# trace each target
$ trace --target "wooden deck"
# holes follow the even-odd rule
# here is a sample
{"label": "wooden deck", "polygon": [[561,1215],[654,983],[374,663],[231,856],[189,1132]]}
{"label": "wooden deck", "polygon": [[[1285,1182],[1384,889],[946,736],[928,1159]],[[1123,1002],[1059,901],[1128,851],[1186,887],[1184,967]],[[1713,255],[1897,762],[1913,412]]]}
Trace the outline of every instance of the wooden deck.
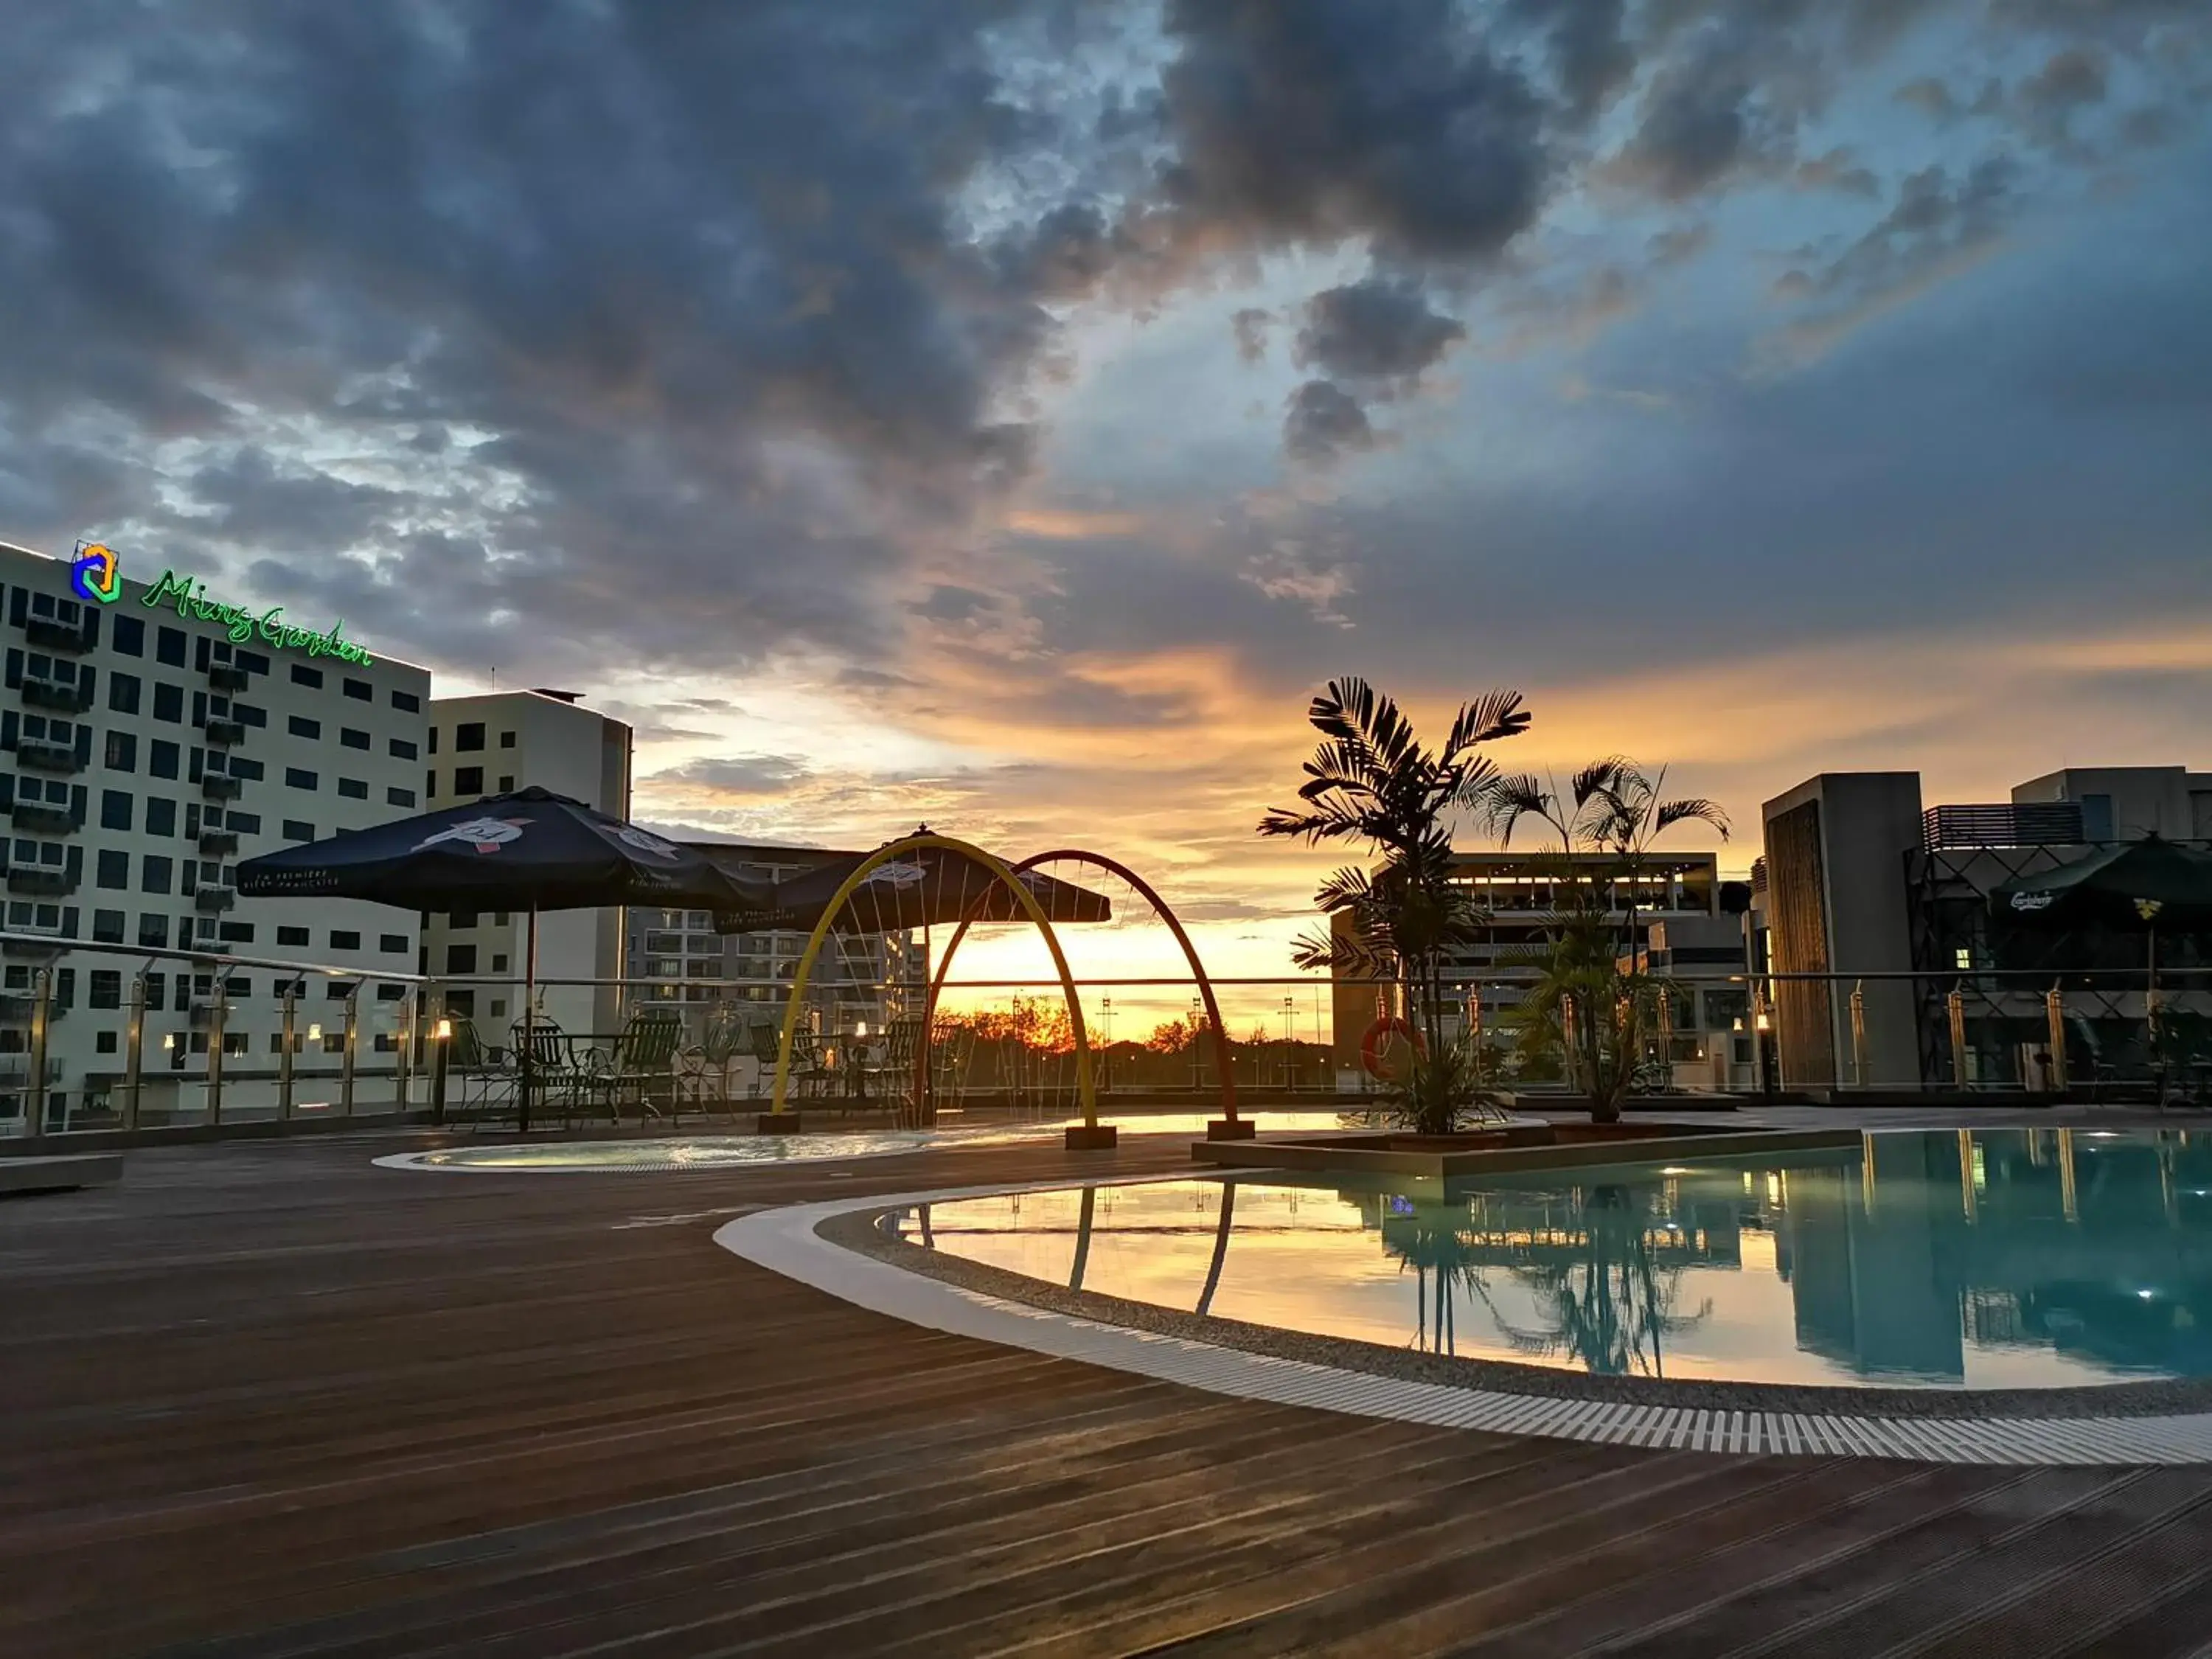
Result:
{"label": "wooden deck", "polygon": [[734,1206],[1082,1170],[1188,1168],[1184,1142],[1134,1141],[1114,1155],[1001,1150],[740,1175],[514,1177],[381,1171],[367,1158],[407,1143],[346,1140],[134,1152],[122,1187],[0,1205],[0,1652],[14,1659],[139,1654],[402,1656],[1032,1654],[1686,1655],[2184,1655],[2212,1638],[2212,1471],[1982,1469],[1662,1454],[1436,1430],[1232,1401],[889,1323],[732,1260],[709,1238]]}

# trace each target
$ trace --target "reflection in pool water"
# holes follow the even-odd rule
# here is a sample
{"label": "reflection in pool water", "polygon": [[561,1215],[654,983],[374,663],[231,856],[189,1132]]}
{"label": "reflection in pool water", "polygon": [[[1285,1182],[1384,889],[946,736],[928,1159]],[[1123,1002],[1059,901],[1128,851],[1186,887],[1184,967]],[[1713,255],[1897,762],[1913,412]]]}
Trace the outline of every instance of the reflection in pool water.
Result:
{"label": "reflection in pool water", "polygon": [[1318,1176],[1087,1188],[946,1203],[885,1218],[885,1228],[937,1249],[1046,1280],[1187,1311],[1396,1346],[1604,1374],[1826,1385],[2025,1389],[2212,1374],[2212,1144],[2185,1135],[2002,1131],[1875,1135],[1863,1152],[1522,1174],[1454,1182],[1441,1200]]}

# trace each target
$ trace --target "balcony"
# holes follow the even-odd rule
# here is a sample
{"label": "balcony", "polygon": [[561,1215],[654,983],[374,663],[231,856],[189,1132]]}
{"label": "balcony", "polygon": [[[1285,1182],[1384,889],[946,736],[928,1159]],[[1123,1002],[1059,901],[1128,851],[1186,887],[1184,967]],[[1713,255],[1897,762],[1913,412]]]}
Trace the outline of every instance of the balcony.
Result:
{"label": "balcony", "polygon": [[228,911],[235,907],[236,896],[234,888],[225,885],[200,886],[195,892],[193,900],[195,909],[204,915]]}
{"label": "balcony", "polygon": [[243,741],[245,735],[245,725],[234,720],[211,718],[204,722],[204,733],[206,743],[211,746],[228,747]]}
{"label": "balcony", "polygon": [[34,617],[27,617],[25,625],[27,641],[35,647],[81,653],[88,647],[82,623],[62,623],[52,618]]}
{"label": "balcony", "polygon": [[16,750],[19,764],[30,769],[54,774],[71,775],[84,770],[85,764],[73,746],[45,739],[25,737],[19,739]]}
{"label": "balcony", "polygon": [[11,866],[7,874],[7,890],[12,894],[46,896],[63,896],[75,893],[78,884],[77,878],[63,867],[40,865]]}
{"label": "balcony", "polygon": [[12,808],[10,821],[13,828],[19,830],[64,836],[74,833],[79,827],[77,820],[68,808],[42,803],[18,800]]}
{"label": "balcony", "polygon": [[25,678],[21,688],[23,700],[27,705],[73,714],[84,712],[90,705],[90,696],[76,683],[49,679]]}
{"label": "balcony", "polygon": [[236,854],[240,842],[237,832],[226,830],[208,830],[202,832],[198,840],[198,850],[202,855],[213,856]]}
{"label": "balcony", "polygon": [[204,775],[201,787],[202,797],[208,801],[229,801],[237,799],[242,793],[242,784],[239,780],[222,774],[210,773]]}
{"label": "balcony", "polygon": [[215,663],[208,670],[209,684],[211,690],[226,693],[241,691],[248,689],[249,678],[247,672],[234,664]]}
{"label": "balcony", "polygon": [[[36,1000],[33,994],[28,991],[13,991],[0,994],[0,1026],[27,1026],[31,1022]],[[68,1012],[68,1006],[50,996],[47,1012],[49,1020],[58,1018]]]}
{"label": "balcony", "polygon": [[1923,842],[1926,851],[2081,844],[2087,840],[2080,803],[2056,802],[1948,805],[1929,808],[1923,813]]}

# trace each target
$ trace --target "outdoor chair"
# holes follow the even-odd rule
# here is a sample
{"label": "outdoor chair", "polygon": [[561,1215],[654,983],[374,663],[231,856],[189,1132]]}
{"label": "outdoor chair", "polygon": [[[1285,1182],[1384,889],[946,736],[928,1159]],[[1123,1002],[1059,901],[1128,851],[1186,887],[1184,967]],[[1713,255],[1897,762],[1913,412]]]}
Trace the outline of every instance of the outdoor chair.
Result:
{"label": "outdoor chair", "polygon": [[635,1106],[641,1123],[647,1116],[662,1115],[653,1098],[657,1087],[670,1115],[680,1123],[680,1112],[674,1077],[676,1060],[684,1036],[682,1018],[670,1010],[634,1013],[608,1052],[592,1054],[587,1065],[583,1090],[592,1107],[604,1105],[617,1124],[626,1106]]}
{"label": "outdoor chair", "polygon": [[501,1099],[500,1085],[506,1073],[484,1047],[472,1017],[463,1015],[451,1018],[451,1035],[446,1041],[446,1110],[448,1121],[479,1124],[513,1115],[512,1099]]}
{"label": "outdoor chair", "polygon": [[[835,1081],[835,1074],[827,1064],[816,1035],[803,1024],[793,1036],[791,1078],[799,1098],[821,1097]],[[781,1028],[776,1024],[763,1023],[750,1027],[750,1055],[759,1064],[751,1091],[757,1098],[772,1091],[779,1056]]]}
{"label": "outdoor chair", "polygon": [[540,1013],[513,1024],[503,1075],[510,1081],[519,1109],[526,1054],[535,1091],[533,1109],[562,1109],[566,1121],[576,1103],[581,1075],[569,1036],[556,1022]]}

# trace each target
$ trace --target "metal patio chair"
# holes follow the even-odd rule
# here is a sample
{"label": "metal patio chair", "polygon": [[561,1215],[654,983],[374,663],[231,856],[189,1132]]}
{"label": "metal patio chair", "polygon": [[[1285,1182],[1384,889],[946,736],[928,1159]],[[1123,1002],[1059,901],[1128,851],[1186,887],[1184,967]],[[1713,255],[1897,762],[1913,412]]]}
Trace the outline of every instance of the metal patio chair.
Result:
{"label": "metal patio chair", "polygon": [[626,1106],[635,1106],[641,1124],[646,1116],[664,1115],[653,1098],[656,1090],[666,1104],[666,1115],[680,1123],[680,1109],[675,1083],[675,1063],[685,1034],[681,1015],[672,1010],[645,1010],[634,1014],[607,1052],[596,1051],[586,1060],[582,1090],[591,1107],[604,1106],[617,1124]]}

